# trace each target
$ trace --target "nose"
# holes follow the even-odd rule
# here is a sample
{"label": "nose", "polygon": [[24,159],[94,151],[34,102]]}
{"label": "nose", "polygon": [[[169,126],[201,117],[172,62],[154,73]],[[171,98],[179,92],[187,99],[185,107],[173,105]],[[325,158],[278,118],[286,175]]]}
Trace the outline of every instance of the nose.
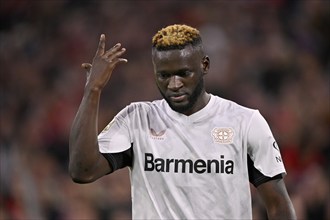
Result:
{"label": "nose", "polygon": [[182,80],[181,82],[181,77],[180,77],[176,75],[175,75],[171,77],[170,76],[168,87],[168,89],[172,90],[176,90],[180,89],[183,85]]}

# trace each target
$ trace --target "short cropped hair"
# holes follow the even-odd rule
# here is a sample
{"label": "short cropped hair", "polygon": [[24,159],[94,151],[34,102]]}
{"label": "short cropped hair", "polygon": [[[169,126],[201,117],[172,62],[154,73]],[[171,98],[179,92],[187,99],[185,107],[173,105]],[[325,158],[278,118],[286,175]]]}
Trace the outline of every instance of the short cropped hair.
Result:
{"label": "short cropped hair", "polygon": [[199,45],[203,42],[202,41],[200,34],[198,30],[190,26],[182,24],[174,24],[161,29],[153,36],[152,41],[152,48],[154,48],[160,51],[164,50],[179,49],[184,49],[184,47],[190,44],[190,45],[195,46]]}

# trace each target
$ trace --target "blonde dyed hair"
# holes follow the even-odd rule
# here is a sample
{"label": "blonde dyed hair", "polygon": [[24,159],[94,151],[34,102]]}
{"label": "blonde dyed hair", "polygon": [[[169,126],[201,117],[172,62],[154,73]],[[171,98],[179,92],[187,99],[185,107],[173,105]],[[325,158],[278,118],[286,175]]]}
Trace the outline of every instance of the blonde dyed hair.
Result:
{"label": "blonde dyed hair", "polygon": [[153,36],[152,41],[152,47],[157,49],[158,50],[180,49],[182,49],[186,46],[190,44],[194,46],[201,44],[202,42],[200,34],[198,30],[190,26],[182,24],[174,24],[161,29]]}

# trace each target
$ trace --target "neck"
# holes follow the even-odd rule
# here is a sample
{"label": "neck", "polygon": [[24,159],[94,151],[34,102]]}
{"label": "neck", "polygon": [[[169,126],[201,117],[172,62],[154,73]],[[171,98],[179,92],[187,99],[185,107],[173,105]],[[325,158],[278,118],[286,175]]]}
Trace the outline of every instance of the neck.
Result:
{"label": "neck", "polygon": [[196,112],[197,112],[205,107],[208,103],[211,97],[212,96],[208,93],[204,91],[203,91],[193,107],[190,109],[184,112],[181,113],[184,114],[188,116],[194,114]]}

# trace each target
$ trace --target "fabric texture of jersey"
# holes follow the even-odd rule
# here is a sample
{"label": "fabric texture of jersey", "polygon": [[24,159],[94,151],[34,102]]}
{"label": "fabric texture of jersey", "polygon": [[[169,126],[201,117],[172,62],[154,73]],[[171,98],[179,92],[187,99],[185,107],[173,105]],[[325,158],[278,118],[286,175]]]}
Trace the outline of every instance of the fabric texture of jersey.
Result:
{"label": "fabric texture of jersey", "polygon": [[132,147],[134,157],[130,171],[132,201],[132,219],[252,219],[250,188],[247,164],[247,154],[251,158],[255,167],[265,176],[272,177],[285,172],[278,146],[267,123],[258,111],[243,107],[231,101],[212,95],[210,101],[204,108],[190,116],[183,115],[172,110],[164,99],[151,102],[140,102],[132,103],[121,111],[99,135],[99,147],[101,153],[115,153],[122,152]]}

